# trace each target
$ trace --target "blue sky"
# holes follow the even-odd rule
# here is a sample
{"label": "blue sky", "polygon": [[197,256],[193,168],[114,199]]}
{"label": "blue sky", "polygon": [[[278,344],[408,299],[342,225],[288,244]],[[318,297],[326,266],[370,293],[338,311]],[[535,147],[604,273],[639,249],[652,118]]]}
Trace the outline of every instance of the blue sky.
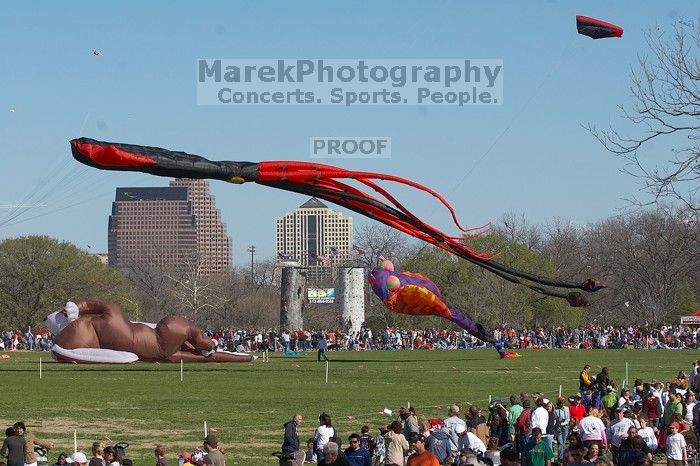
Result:
{"label": "blue sky", "polygon": [[[43,233],[95,251],[107,251],[107,219],[117,186],[165,186],[168,180],[139,174],[101,171],[81,166],[71,158],[67,140],[80,136],[183,150],[213,159],[260,161],[274,159],[309,160],[310,136],[391,136],[391,159],[333,161],[348,168],[397,174],[434,187],[451,201],[464,225],[482,225],[512,211],[538,224],[559,216],[582,225],[617,213],[638,190],[633,179],[619,172],[623,164],[608,154],[581,125],[592,123],[601,126],[619,122],[618,104],[630,104],[629,75],[639,56],[649,52],[643,36],[649,28],[669,29],[677,18],[697,18],[698,7],[690,1],[528,2],[404,1],[375,2],[320,1],[220,2],[63,2],[9,1],[0,3],[0,43],[4,44],[0,80],[0,204],[34,202],[47,205],[24,211],[0,228],[0,239]],[[199,58],[503,58],[505,105],[472,107],[212,106],[196,106],[196,65]],[[247,245],[255,244],[263,258],[274,252],[274,219],[306,201],[303,196],[253,185],[235,186],[213,181],[210,185],[234,243],[234,262],[245,265]],[[576,34],[575,14],[594,16],[620,25],[626,30],[623,39],[592,40]],[[448,216],[427,196],[399,189],[400,199],[417,214],[452,232]],[[659,157],[666,156],[671,147],[655,145]],[[10,211],[0,208],[0,223]],[[356,224],[365,221],[353,213]]]}

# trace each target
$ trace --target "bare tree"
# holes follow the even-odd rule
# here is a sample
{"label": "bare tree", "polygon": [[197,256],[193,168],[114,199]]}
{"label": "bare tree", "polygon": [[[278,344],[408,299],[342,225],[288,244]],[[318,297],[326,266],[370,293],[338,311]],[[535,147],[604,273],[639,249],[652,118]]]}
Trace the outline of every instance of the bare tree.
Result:
{"label": "bare tree", "polygon": [[700,237],[697,221],[690,221],[683,211],[658,209],[650,212],[644,212],[629,216],[604,220],[592,226],[586,235],[586,250],[593,267],[610,287],[604,294],[608,298],[594,305],[608,314],[614,313],[613,319],[619,323],[624,322],[641,324],[646,322],[654,324],[665,322],[673,314],[677,288],[691,280],[700,268]]}
{"label": "bare tree", "polygon": [[413,255],[417,248],[414,242],[406,235],[393,228],[374,222],[365,222],[359,227],[354,236],[355,245],[364,250],[364,254],[361,255],[359,260],[363,266],[370,269],[376,265],[378,256],[383,256],[390,259],[396,263],[400,263]]}
{"label": "bare tree", "polygon": [[185,261],[185,265],[178,271],[167,272],[166,276],[172,280],[176,285],[174,292],[179,302],[182,313],[190,317],[195,323],[199,323],[199,315],[202,311],[220,309],[225,302],[225,298],[221,295],[214,282],[214,276],[207,272],[207,265],[203,262],[197,253]]}
{"label": "bare tree", "polygon": [[539,228],[535,225],[530,224],[526,219],[524,213],[519,217],[513,211],[502,215],[498,224],[493,229],[495,233],[501,236],[509,241],[525,245],[530,249],[537,250],[541,248],[542,239]]}
{"label": "bare tree", "polygon": [[123,270],[132,287],[142,304],[143,309],[142,320],[156,322],[166,315],[177,311],[178,307],[178,302],[174,295],[174,282],[164,272],[160,267],[149,265],[142,262],[135,262],[126,267]]}
{"label": "bare tree", "polygon": [[[647,42],[651,50],[651,57],[640,57],[637,69],[632,72],[630,88],[634,101],[631,109],[620,106],[623,118],[633,125],[637,134],[624,136],[616,127],[600,131],[590,124],[588,128],[607,150],[627,161],[623,172],[638,178],[643,189],[652,195],[652,201],[647,202],[631,199],[637,205],[654,203],[665,198],[680,201],[689,208],[696,211],[700,210],[697,197],[700,186],[700,147],[697,142],[700,137],[700,66],[700,19],[695,22],[678,21],[672,37],[665,37],[665,31],[658,28],[647,33]],[[676,146],[665,162],[661,161],[657,151],[651,160],[645,160],[641,153],[643,148],[653,150],[653,143],[662,137],[669,140]]]}

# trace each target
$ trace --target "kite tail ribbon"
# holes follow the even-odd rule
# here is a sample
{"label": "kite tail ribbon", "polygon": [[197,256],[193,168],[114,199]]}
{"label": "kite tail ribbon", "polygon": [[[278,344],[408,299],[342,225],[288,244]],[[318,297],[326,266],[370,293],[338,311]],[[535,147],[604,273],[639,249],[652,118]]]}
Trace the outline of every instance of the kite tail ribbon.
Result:
{"label": "kite tail ribbon", "polygon": [[[472,229],[464,228],[458,221],[454,209],[439,193],[423,185],[394,175],[348,170],[328,165],[294,161],[270,161],[260,162],[212,161],[196,155],[154,147],[96,141],[88,138],[81,138],[70,141],[73,157],[80,162],[99,169],[143,172],[159,176],[185,178],[216,179],[237,184],[252,182],[284,190],[317,197],[347,208],[465,259],[513,283],[527,286],[534,291],[549,296],[565,299],[573,306],[588,306],[588,300],[579,292],[564,293],[548,287],[575,289],[591,293],[606,286],[593,278],[580,283],[550,278],[515,269],[494,260],[495,253],[475,251],[466,245],[465,240],[483,233],[483,228]],[[377,184],[374,180],[398,183],[424,192],[438,199],[448,210],[456,227],[468,234],[463,237],[451,236],[422,220],[412,213],[386,190]],[[345,183],[341,180],[354,180],[372,189],[380,198]]]}
{"label": "kite tail ribbon", "polygon": [[450,315],[449,320],[458,325],[472,335],[488,344],[492,345],[497,351],[501,359],[517,357],[520,356],[518,353],[505,351],[503,342],[494,338],[493,335],[493,331],[488,330],[480,324],[476,323],[467,315],[450,307]]}

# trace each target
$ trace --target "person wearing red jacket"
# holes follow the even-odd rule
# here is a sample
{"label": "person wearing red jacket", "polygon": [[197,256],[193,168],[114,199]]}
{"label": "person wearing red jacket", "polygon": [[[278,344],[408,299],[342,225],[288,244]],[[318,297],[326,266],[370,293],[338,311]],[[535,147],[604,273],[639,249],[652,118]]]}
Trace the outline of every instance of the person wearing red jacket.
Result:
{"label": "person wearing red jacket", "polygon": [[581,397],[580,393],[577,393],[570,398],[570,403],[569,410],[571,419],[575,419],[577,425],[582,419],[585,415],[585,406],[581,402],[582,397]]}

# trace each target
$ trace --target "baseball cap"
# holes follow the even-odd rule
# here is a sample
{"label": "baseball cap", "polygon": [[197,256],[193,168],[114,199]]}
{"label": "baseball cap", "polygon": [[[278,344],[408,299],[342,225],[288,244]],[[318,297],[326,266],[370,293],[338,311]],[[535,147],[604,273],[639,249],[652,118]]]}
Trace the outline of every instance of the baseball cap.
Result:
{"label": "baseball cap", "polygon": [[74,453],[68,458],[66,458],[66,462],[69,463],[88,463],[88,460],[85,454],[85,453],[79,451]]}
{"label": "baseball cap", "polygon": [[413,443],[417,441],[425,442],[425,437],[421,434],[415,434],[410,437],[410,443]]}
{"label": "baseball cap", "polygon": [[460,411],[460,407],[456,405],[452,405],[449,407],[449,411],[456,413],[459,413]]}
{"label": "baseball cap", "polygon": [[550,403],[550,400],[545,398],[543,400],[544,405],[546,405]]}
{"label": "baseball cap", "polygon": [[613,391],[613,387],[610,385],[609,384],[606,388],[607,391]]}
{"label": "baseball cap", "polygon": [[456,424],[454,428],[455,433],[460,434],[466,431],[466,429],[465,425],[461,424]]}
{"label": "baseball cap", "polygon": [[402,415],[408,414],[410,413],[409,409],[405,407],[401,407],[399,410],[399,414]]}

